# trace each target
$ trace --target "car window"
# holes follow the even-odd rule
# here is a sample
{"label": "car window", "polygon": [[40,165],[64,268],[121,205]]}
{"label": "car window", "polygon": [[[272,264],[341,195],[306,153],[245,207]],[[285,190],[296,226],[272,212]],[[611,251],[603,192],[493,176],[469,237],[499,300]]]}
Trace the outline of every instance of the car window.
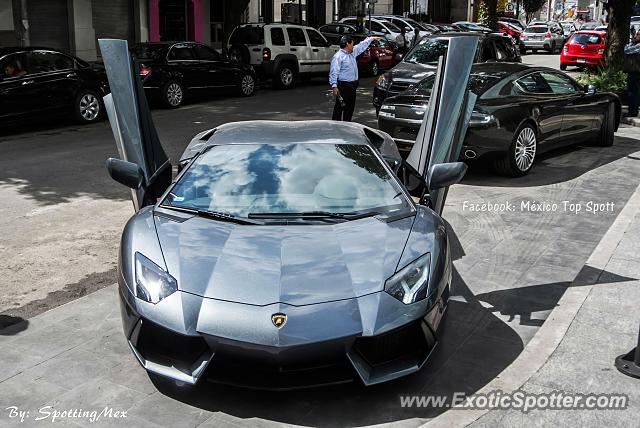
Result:
{"label": "car window", "polygon": [[249,45],[264,44],[264,31],[263,26],[254,26],[249,25],[241,27],[237,27],[233,32],[228,43],[233,44],[242,44]]}
{"label": "car window", "polygon": [[532,26],[528,27],[524,30],[526,34],[527,33],[545,33],[549,30],[547,26],[539,25],[535,25],[537,26]]}
{"label": "car window", "polygon": [[3,74],[5,78],[17,78],[29,74],[29,70],[27,67],[27,62],[26,57],[24,53],[18,53],[5,56],[0,63],[0,70]]}
{"label": "car window", "polygon": [[283,46],[287,43],[285,43],[285,39],[284,32],[282,28],[271,28],[270,33],[271,37],[272,45],[279,46]]}
{"label": "car window", "polygon": [[[469,77],[467,89],[479,96],[481,95],[510,74],[506,72],[497,72],[493,73],[487,72],[472,72]],[[414,87],[413,87],[411,92],[422,95],[430,95],[435,81],[435,75],[431,75],[420,82]]]}
{"label": "car window", "polygon": [[505,41],[501,39],[494,39],[494,44],[496,56],[496,60],[499,61],[508,61],[510,57],[509,49]]}
{"label": "car window", "polygon": [[39,73],[70,69],[74,68],[74,63],[72,59],[62,54],[48,51],[32,51],[27,54],[28,69],[30,73]]}
{"label": "car window", "polygon": [[405,62],[425,64],[436,64],[440,56],[444,55],[446,52],[448,44],[448,39],[422,39],[417,46],[416,46],[406,55]]}
{"label": "car window", "polygon": [[384,38],[381,38],[376,41],[375,41],[379,47],[383,47],[387,48],[390,47],[388,39]]}
{"label": "car window", "polygon": [[327,43],[324,37],[319,33],[315,30],[311,29],[306,29],[307,34],[309,38],[310,43],[312,47],[324,47],[328,44]]}
{"label": "car window", "polygon": [[339,27],[341,28],[340,32],[346,34],[353,34],[356,32],[354,28],[350,26],[343,26]]}
{"label": "car window", "polygon": [[220,60],[220,55],[216,51],[212,49],[207,46],[201,45],[195,45],[195,51],[198,59],[205,61],[216,61]]}
{"label": "car window", "polygon": [[401,29],[397,26],[391,22],[385,20],[383,25],[389,30],[393,32],[400,33],[401,31]]}
{"label": "car window", "polygon": [[556,94],[566,94],[573,93],[579,90],[573,82],[569,77],[558,73],[544,72],[540,74],[544,77],[544,78],[555,95]]}
{"label": "car window", "polygon": [[226,213],[238,216],[246,216],[250,213],[329,211],[343,213],[375,209],[387,211],[404,210],[410,207],[409,202],[398,194],[403,191],[369,146],[357,144],[323,143],[257,144],[235,144],[214,146],[197,158],[178,180],[162,204]]}
{"label": "car window", "polygon": [[177,61],[188,60],[194,60],[195,56],[192,48],[188,45],[174,45],[171,49],[168,55],[168,59]]}
{"label": "car window", "polygon": [[572,42],[578,44],[602,44],[602,40],[599,35],[591,34],[574,34],[571,39]]}
{"label": "car window", "polygon": [[552,89],[547,82],[541,75],[540,73],[536,72],[525,76],[515,81],[514,89],[516,92],[523,93],[544,94],[548,94],[552,93]]}
{"label": "car window", "polygon": [[287,28],[287,33],[289,38],[289,42],[291,46],[307,46],[306,38],[302,29],[300,28]]}
{"label": "car window", "polygon": [[[373,21],[371,21],[371,29],[372,31],[381,32],[384,28],[380,23]],[[368,28],[369,28],[369,22],[365,22],[365,27]]]}

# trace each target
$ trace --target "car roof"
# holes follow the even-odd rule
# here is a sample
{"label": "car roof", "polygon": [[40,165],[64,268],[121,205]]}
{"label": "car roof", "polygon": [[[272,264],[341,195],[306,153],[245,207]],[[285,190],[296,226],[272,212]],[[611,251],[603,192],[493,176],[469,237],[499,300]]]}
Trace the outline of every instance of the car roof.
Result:
{"label": "car roof", "polygon": [[606,35],[606,31],[592,30],[579,30],[573,33],[576,34],[592,34],[602,36]]}
{"label": "car roof", "polygon": [[450,31],[442,32],[430,35],[424,37],[432,39],[442,38],[446,38],[466,36],[476,36],[482,39],[488,36],[494,35],[496,36],[503,37],[502,33],[488,33],[468,31],[456,31],[458,32]]}
{"label": "car roof", "polygon": [[48,47],[36,46],[20,47],[16,46],[14,47],[0,47],[0,56],[2,56],[13,53],[18,52],[32,51],[39,50],[44,50],[57,52],[62,53],[68,56],[73,56],[66,52],[62,51],[58,49]]}
{"label": "car roof", "polygon": [[356,144],[372,145],[370,141],[363,131],[364,126],[348,122],[341,122],[329,120],[293,121],[257,120],[253,121],[232,122],[221,125],[215,130],[208,140],[210,144],[266,144],[323,143]]}

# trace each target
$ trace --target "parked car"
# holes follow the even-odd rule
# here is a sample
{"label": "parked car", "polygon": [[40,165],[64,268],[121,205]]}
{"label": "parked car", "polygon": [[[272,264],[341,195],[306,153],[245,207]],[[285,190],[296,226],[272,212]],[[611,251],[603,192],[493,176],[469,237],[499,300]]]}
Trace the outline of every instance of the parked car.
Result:
{"label": "parked car", "polygon": [[608,30],[608,25],[600,25],[595,28],[594,31],[598,31],[606,33]]}
{"label": "parked car", "polygon": [[[136,212],[123,228],[118,255],[118,291],[124,337],[134,356],[154,380],[159,378],[191,385],[210,379],[217,382],[275,390],[360,381],[365,385],[379,384],[418,372],[426,364],[445,331],[441,329],[451,293],[453,266],[446,221],[441,217],[449,187],[462,179],[467,165],[449,160],[460,148],[460,139],[442,138],[443,127],[434,127],[434,139],[422,142],[419,151],[432,154],[426,162],[403,162],[394,142],[387,134],[360,124],[334,121],[248,121],[223,124],[196,134],[180,157],[178,177],[172,181],[172,166],[158,138],[139,138],[156,132],[150,113],[134,94],[139,87],[126,68],[119,66],[124,55],[101,41],[110,81],[120,81],[113,104],[118,116],[129,118],[127,128],[110,123],[124,159],[108,159],[107,169],[114,180],[130,188]],[[459,115],[465,91],[456,90],[466,75],[449,69],[439,94],[444,109]],[[468,56],[459,61],[464,70],[470,62]]]}
{"label": "parked car", "polygon": [[370,31],[367,29],[362,29],[359,33],[354,26],[347,24],[338,22],[334,22],[329,24],[323,25],[318,28],[318,30],[327,40],[330,44],[335,45],[339,45],[339,42],[342,36],[347,35],[352,35],[361,34],[366,36],[371,35],[384,36],[383,33],[368,32]]}
{"label": "parked car", "polygon": [[520,40],[520,36],[522,32],[519,28],[507,22],[500,21],[498,22],[499,28],[499,32],[507,35],[511,37],[518,46],[521,52],[524,53],[524,41]]}
{"label": "parked car", "polygon": [[552,53],[559,52],[565,42],[565,36],[561,26],[556,23],[548,22],[550,23],[536,23],[525,28],[524,32],[520,36],[521,41],[524,43],[524,49],[533,51],[535,53],[539,50],[546,50]]}
{"label": "parked car", "polygon": [[333,45],[319,32],[315,28],[291,24],[275,23],[271,24],[257,23],[241,24],[233,30],[230,36],[228,45],[230,58],[240,63],[251,64],[259,77],[272,79],[275,86],[282,89],[292,88],[298,75],[306,79],[315,76],[328,76],[331,60],[334,54],[339,48]]}
{"label": "parked car", "polygon": [[[364,22],[364,27],[369,29],[369,25],[372,32],[381,33],[387,38],[396,42],[399,46],[403,46],[405,43],[409,47],[414,35],[410,32],[405,32],[404,39],[400,28],[388,20],[379,18],[371,18],[371,21],[367,18]],[[341,22],[355,26],[359,25],[357,17],[345,17],[339,21]]]}
{"label": "parked car", "polygon": [[521,33],[526,27],[526,25],[525,25],[519,20],[513,17],[501,16],[499,16],[497,20],[508,23],[516,27]]}
{"label": "parked car", "polygon": [[391,22],[400,28],[404,27],[406,32],[411,32],[415,37],[415,29],[418,28],[420,38],[435,33],[434,28],[428,29],[422,24],[412,19],[407,17],[397,16],[392,16],[386,15],[384,16],[376,15],[376,17],[387,20]]}
{"label": "parked car", "polygon": [[586,22],[581,25],[579,29],[580,30],[593,30],[599,26],[602,25],[598,22],[593,21],[591,22]]}
{"label": "parked car", "polygon": [[[509,176],[521,176],[530,172],[537,155],[545,151],[570,144],[593,141],[602,146],[612,146],[614,133],[619,123],[621,107],[618,97],[614,94],[606,92],[597,92],[591,85],[583,86],[564,73],[550,68],[508,63],[487,63],[472,65],[468,88],[478,96],[461,152],[461,159],[491,162],[499,173]],[[394,137],[401,151],[407,153],[413,145],[429,102],[434,80],[433,74],[398,96],[387,98],[381,108],[378,118],[378,128]]]}
{"label": "parked car", "polygon": [[574,33],[565,45],[560,56],[560,70],[566,70],[567,66],[576,66],[580,67],[589,66],[601,66],[604,62],[604,57],[606,37],[606,33],[601,31],[589,30],[585,31],[581,30]]}
{"label": "parked car", "polygon": [[577,29],[573,21],[561,21],[560,24],[566,37],[570,37]]}
{"label": "parked car", "polygon": [[461,29],[455,25],[450,23],[433,23],[429,25],[432,25],[436,27],[441,31],[438,32],[454,32],[461,31]]}
{"label": "parked car", "polygon": [[436,70],[439,57],[445,53],[451,38],[467,35],[479,36],[479,42],[475,62],[497,61],[502,62],[521,62],[521,57],[511,38],[500,33],[478,34],[479,33],[449,32],[425,37],[413,48],[406,55],[398,64],[379,78],[374,86],[373,99],[373,104],[377,112],[386,97],[396,95],[405,90],[412,84],[418,83],[426,74]]}
{"label": "parked car", "polygon": [[166,108],[178,108],[189,94],[199,93],[204,94],[236,93],[242,96],[250,96],[254,93],[256,77],[255,73],[250,66],[229,60],[208,46],[193,42],[149,42],[134,45],[131,49],[131,53],[139,65],[141,78],[147,95],[153,99],[159,99]]}
{"label": "parked car", "polygon": [[487,27],[480,24],[466,21],[459,21],[454,23],[454,25],[458,27],[461,31],[480,32],[490,32],[494,31]]}
{"label": "parked car", "polygon": [[[392,42],[385,38],[377,40],[373,40],[367,49],[357,57],[357,62],[359,74],[363,75],[367,74],[377,76],[381,70],[387,70],[393,67],[397,63],[396,56],[398,52],[398,47],[396,43]],[[354,44],[360,43],[366,36],[354,35]]]}
{"label": "parked car", "polygon": [[53,114],[72,115],[78,123],[91,123],[99,120],[103,110],[102,97],[108,93],[108,86],[104,70],[96,67],[76,57],[55,49],[34,47],[2,47],[0,51],[0,121],[4,123],[17,121],[31,117]]}

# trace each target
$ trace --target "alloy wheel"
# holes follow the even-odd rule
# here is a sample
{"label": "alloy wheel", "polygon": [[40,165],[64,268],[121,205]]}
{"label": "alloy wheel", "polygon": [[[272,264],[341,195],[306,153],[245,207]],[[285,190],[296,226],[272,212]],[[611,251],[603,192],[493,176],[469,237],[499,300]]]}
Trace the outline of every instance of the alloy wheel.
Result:
{"label": "alloy wheel", "polygon": [[79,110],[80,114],[84,119],[88,121],[92,121],[96,119],[100,112],[100,108],[98,99],[95,95],[91,93],[87,93],[82,96],[79,103]]}
{"label": "alloy wheel", "polygon": [[248,96],[252,94],[254,90],[254,86],[255,84],[254,80],[252,76],[247,74],[242,78],[241,85],[241,89],[243,94]]}
{"label": "alloy wheel", "polygon": [[378,75],[379,70],[377,62],[374,61],[372,64],[372,74],[374,75]]}
{"label": "alloy wheel", "polygon": [[290,86],[293,80],[293,73],[291,69],[287,68],[284,68],[281,70],[280,77],[282,85],[286,87]]}
{"label": "alloy wheel", "polygon": [[167,87],[166,94],[167,100],[170,105],[174,107],[178,106],[181,104],[183,97],[183,92],[181,86],[177,83],[173,82]]}
{"label": "alloy wheel", "polygon": [[525,127],[520,132],[516,140],[515,149],[515,159],[516,165],[520,171],[528,171],[532,165],[536,154],[537,142],[535,133],[533,129],[529,127]]}

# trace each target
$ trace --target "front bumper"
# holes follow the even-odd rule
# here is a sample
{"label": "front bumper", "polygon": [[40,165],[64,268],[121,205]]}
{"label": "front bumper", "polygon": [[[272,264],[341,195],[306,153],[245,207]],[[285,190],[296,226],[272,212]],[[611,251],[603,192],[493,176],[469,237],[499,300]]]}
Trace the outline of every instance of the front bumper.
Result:
{"label": "front bumper", "polygon": [[[261,307],[209,299],[178,291],[154,306],[135,298],[126,286],[120,285],[121,312],[125,334],[134,354],[142,366],[150,372],[188,384],[196,384],[202,377],[215,382],[262,389],[290,389],[348,382],[358,377],[366,386],[381,383],[416,372],[422,367],[437,344],[436,332],[448,301],[450,277],[443,292],[411,305],[405,305],[383,292],[346,300],[305,306],[274,304]],[[286,313],[288,320],[280,330],[271,323],[271,314]]]}

